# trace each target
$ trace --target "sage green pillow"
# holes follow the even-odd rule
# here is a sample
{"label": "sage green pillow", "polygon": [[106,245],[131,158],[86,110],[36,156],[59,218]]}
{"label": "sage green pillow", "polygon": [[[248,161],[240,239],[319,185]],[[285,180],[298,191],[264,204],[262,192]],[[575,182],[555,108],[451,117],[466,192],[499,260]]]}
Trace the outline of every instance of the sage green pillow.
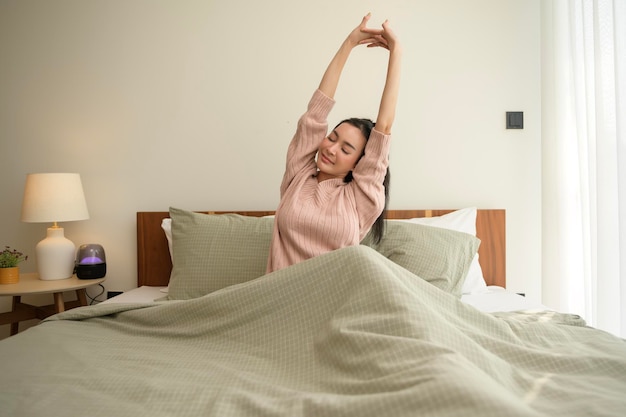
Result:
{"label": "sage green pillow", "polygon": [[196,298],[225,287],[254,279],[265,274],[274,219],[228,214],[215,215],[198,213],[170,207],[170,216],[172,220],[173,265],[167,298],[176,300]]}
{"label": "sage green pillow", "polygon": [[463,283],[480,244],[480,240],[471,234],[419,224],[396,221],[386,221],[386,230],[382,240],[378,244],[374,243],[371,234],[367,235],[361,243],[373,248],[392,261],[439,288],[458,297],[461,296]]}

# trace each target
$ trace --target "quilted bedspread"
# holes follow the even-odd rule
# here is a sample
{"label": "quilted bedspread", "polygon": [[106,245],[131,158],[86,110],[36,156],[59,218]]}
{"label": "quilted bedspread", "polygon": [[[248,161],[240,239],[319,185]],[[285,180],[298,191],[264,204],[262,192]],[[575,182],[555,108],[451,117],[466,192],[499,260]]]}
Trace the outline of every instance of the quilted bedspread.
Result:
{"label": "quilted bedspread", "polygon": [[108,304],[71,310],[53,317],[24,332],[0,342],[0,416],[399,416],[626,416],[626,341],[589,327],[579,317],[551,312],[484,314],[431,285],[368,248],[359,246],[338,250],[243,284],[235,285],[192,300],[157,302],[145,305]]}

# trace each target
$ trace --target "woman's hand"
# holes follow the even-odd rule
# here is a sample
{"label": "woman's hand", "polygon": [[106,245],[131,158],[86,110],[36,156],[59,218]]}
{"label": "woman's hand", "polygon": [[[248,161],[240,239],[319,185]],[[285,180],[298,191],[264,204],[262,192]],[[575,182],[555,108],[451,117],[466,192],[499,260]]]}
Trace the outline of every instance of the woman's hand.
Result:
{"label": "woman's hand", "polygon": [[[344,66],[353,48],[360,45],[367,45],[367,47],[382,47],[390,51],[390,62],[399,60],[395,56],[401,54],[392,52],[400,49],[395,34],[391,29],[387,21],[383,22],[382,29],[368,28],[367,25],[371,17],[369,12],[357,27],[351,31],[346,39],[342,43],[339,49],[329,64],[323,76],[319,86],[320,90],[329,97],[333,99]],[[397,72],[394,67],[393,74]],[[383,120],[388,118],[384,117]]]}
{"label": "woman's hand", "polygon": [[353,48],[362,44],[374,44],[380,41],[376,37],[382,34],[383,30],[379,29],[368,28],[367,25],[368,22],[371,17],[371,13],[369,13],[365,16],[364,16],[361,22],[348,36],[347,40]]}
{"label": "woman's hand", "polygon": [[359,41],[359,44],[365,44],[369,47],[382,47],[390,51],[394,50],[398,43],[396,34],[391,28],[387,19],[382,25],[383,30],[379,29],[368,28],[366,24],[370,17],[369,13],[363,20],[359,28],[363,35],[367,37]]}

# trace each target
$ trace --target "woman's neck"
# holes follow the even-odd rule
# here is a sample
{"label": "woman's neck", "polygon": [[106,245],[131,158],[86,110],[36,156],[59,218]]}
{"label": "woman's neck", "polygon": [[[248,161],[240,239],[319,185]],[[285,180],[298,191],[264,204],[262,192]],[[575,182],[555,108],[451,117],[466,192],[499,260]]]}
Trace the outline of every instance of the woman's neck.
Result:
{"label": "woman's neck", "polygon": [[338,178],[338,177],[331,175],[327,173],[321,172],[323,171],[318,171],[316,175],[316,177],[318,181],[318,183],[328,180],[336,178]]}

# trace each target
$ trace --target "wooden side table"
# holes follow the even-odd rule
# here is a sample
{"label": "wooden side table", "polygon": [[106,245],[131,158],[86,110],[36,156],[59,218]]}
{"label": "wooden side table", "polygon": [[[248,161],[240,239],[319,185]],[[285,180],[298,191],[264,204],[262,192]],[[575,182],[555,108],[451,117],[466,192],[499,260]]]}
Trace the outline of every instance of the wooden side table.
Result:
{"label": "wooden side table", "polygon": [[[19,282],[15,284],[0,284],[0,296],[13,296],[11,312],[0,313],[0,325],[11,324],[11,335],[17,334],[19,327],[19,322],[36,318],[41,320],[54,314],[73,308],[87,305],[86,288],[103,282],[107,278],[91,279],[79,279],[75,275],[67,279],[55,280],[40,280],[37,273],[22,273],[19,278]],[[54,294],[54,304],[43,306],[36,306],[21,302],[21,296],[33,294]],[[62,292],[75,291],[77,296],[75,301],[64,302]]]}

